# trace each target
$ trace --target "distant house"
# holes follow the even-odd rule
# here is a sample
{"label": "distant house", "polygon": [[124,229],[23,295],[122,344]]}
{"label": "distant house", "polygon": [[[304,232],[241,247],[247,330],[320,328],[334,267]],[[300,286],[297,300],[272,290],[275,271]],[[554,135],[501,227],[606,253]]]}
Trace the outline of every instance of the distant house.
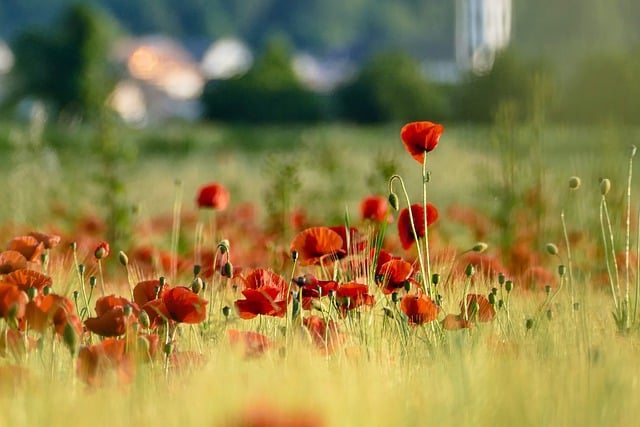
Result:
{"label": "distant house", "polygon": [[492,68],[496,53],[503,49],[509,44],[511,32],[512,0],[456,0],[456,37],[455,41],[456,61],[459,67],[465,71],[472,71],[479,74],[487,72]]}
{"label": "distant house", "polygon": [[159,121],[171,118],[196,119],[200,114],[199,98],[204,86],[205,78],[197,62],[178,41],[162,36],[148,36],[139,38],[124,40],[116,44],[114,51],[115,61],[123,66],[125,77],[117,86],[111,97],[111,105],[126,121],[142,124],[148,121]]}

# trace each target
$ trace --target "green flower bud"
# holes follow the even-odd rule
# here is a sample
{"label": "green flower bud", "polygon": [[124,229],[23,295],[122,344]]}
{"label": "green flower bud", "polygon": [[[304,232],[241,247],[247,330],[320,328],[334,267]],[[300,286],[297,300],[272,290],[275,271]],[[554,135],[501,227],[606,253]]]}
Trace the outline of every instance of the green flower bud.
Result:
{"label": "green flower bud", "polygon": [[566,266],[561,264],[561,265],[558,266],[558,273],[562,278],[566,273]]}
{"label": "green flower bud", "polygon": [[600,191],[602,196],[603,196],[607,195],[611,188],[611,183],[609,179],[605,178],[600,181]]}
{"label": "green flower bud", "polygon": [[528,318],[527,320],[526,318],[525,325],[526,329],[529,330],[533,328],[534,324],[534,320],[530,318]]}
{"label": "green flower bud", "polygon": [[196,263],[193,267],[193,274],[194,276],[198,276],[201,271],[201,265],[197,264]]}
{"label": "green flower bud", "polygon": [[507,292],[511,292],[514,286],[513,282],[510,280],[509,280],[505,282],[505,289]]}
{"label": "green flower bud", "polygon": [[433,285],[438,285],[438,284],[440,280],[440,275],[441,274],[436,273],[432,274],[432,281],[431,281]]}
{"label": "green flower bud", "polygon": [[581,180],[580,178],[576,176],[571,176],[568,181],[569,189],[574,190],[575,190],[579,188],[581,184]]}
{"label": "green flower bud", "polygon": [[222,269],[221,274],[223,277],[232,278],[233,276],[233,265],[228,261],[223,265]]}
{"label": "green flower bud", "polygon": [[218,245],[218,247],[221,253],[224,254],[230,251],[230,244],[229,240],[225,239],[221,241],[220,241]]}
{"label": "green flower bud", "polygon": [[465,271],[466,276],[469,277],[473,276],[475,273],[475,267],[471,264],[467,264]]}
{"label": "green flower bud", "polygon": [[146,329],[150,327],[150,320],[149,316],[147,312],[143,310],[141,310],[140,314],[138,317],[138,321],[141,326]]}
{"label": "green flower bud", "polygon": [[228,318],[231,312],[231,308],[228,306],[224,306],[222,309],[222,313],[225,318]]}
{"label": "green flower bud", "polygon": [[201,278],[199,277],[195,277],[191,283],[191,290],[196,294],[197,294],[202,290],[203,286],[203,282]]}
{"label": "green flower bud", "polygon": [[472,251],[480,253],[485,251],[488,247],[488,244],[484,242],[478,242],[472,247]]}
{"label": "green flower bud", "polygon": [[559,252],[558,246],[553,243],[547,243],[545,247],[546,251],[551,255],[557,255]]}
{"label": "green flower bud", "polygon": [[392,192],[391,192],[388,197],[388,200],[390,205],[394,210],[398,211],[399,209],[399,199],[396,193]]}
{"label": "green flower bud", "polygon": [[128,257],[125,252],[121,251],[119,251],[118,256],[119,261],[122,265],[126,267],[128,265],[129,261]]}

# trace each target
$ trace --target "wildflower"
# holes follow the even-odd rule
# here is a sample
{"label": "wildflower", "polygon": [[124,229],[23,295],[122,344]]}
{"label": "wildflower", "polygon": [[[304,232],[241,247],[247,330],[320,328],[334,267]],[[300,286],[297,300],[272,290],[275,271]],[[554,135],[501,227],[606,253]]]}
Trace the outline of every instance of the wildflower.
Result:
{"label": "wildflower", "polygon": [[327,354],[333,353],[338,347],[344,343],[345,339],[345,335],[339,332],[338,324],[332,320],[327,321],[323,318],[319,316],[313,315],[304,318],[303,323],[304,326],[308,331],[315,346]]}
{"label": "wildflower", "polygon": [[212,209],[222,211],[226,210],[230,201],[230,197],[229,193],[225,187],[218,183],[212,183],[200,188],[197,199],[198,208]]}
{"label": "wildflower", "polygon": [[94,257],[98,260],[105,258],[109,255],[110,251],[110,247],[108,243],[104,241],[101,241],[97,246],[94,251]]}
{"label": "wildflower", "polygon": [[407,123],[401,130],[401,137],[406,149],[416,161],[423,163],[425,154],[435,149],[444,130],[442,125],[427,121]]}
{"label": "wildflower", "polygon": [[392,259],[381,266],[378,275],[382,277],[381,284],[383,285],[382,289],[385,294],[390,294],[396,291],[400,288],[404,287],[405,283],[409,280],[414,270],[412,264],[400,259]]}
{"label": "wildflower", "polygon": [[284,317],[287,305],[286,294],[287,285],[284,279],[275,273],[262,269],[256,269],[244,280],[245,284],[245,288],[242,292],[245,299],[235,301],[235,305],[238,310],[240,317],[244,319],[250,319],[260,315],[266,315],[278,317]]}
{"label": "wildflower", "polygon": [[232,346],[241,349],[246,358],[252,358],[260,356],[274,346],[273,341],[264,335],[256,332],[248,331],[241,331],[233,329],[229,329],[228,334],[229,340]]}
{"label": "wildflower", "polygon": [[72,301],[65,297],[51,293],[47,295],[39,294],[26,305],[25,314],[26,325],[30,329],[40,332],[44,332],[48,326],[52,325],[59,336],[64,336],[69,327],[75,335],[80,335],[82,331],[82,325],[80,320],[75,313],[75,307]]}
{"label": "wildflower", "polygon": [[101,385],[107,381],[110,375],[114,376],[115,380],[124,384],[128,384],[132,381],[135,370],[135,365],[131,356],[125,352],[126,344],[124,340],[112,338],[107,338],[99,344],[81,348],[78,355],[78,359],[76,367],[76,371],[79,377],[90,386],[97,386]]}
{"label": "wildflower", "polygon": [[2,283],[12,285],[25,292],[27,292],[31,287],[37,289],[39,294],[46,287],[52,287],[52,279],[49,277],[41,273],[34,270],[25,269],[21,269],[8,274],[2,279]]}
{"label": "wildflower", "polygon": [[19,236],[12,238],[7,247],[8,250],[13,250],[19,252],[30,262],[39,263],[40,261],[40,256],[43,252],[45,248],[44,244],[42,243],[36,238],[32,236]]}
{"label": "wildflower", "polygon": [[369,294],[367,285],[362,284],[355,282],[348,282],[339,286],[336,291],[336,302],[343,315],[349,310],[353,310],[364,305],[369,306],[373,306],[375,302],[375,297]]}
{"label": "wildflower", "polygon": [[20,252],[13,250],[7,250],[0,253],[0,274],[7,274],[19,270],[27,268],[27,259]]}
{"label": "wildflower", "polygon": [[375,196],[369,196],[362,200],[360,207],[361,218],[364,220],[369,220],[377,222],[384,222],[387,217],[387,213],[389,206],[388,199],[383,196],[373,195]]}
{"label": "wildflower", "polygon": [[137,305],[141,307],[150,301],[157,298],[161,298],[165,292],[169,289],[169,286],[166,284],[161,285],[160,280],[149,280],[145,281],[141,281],[134,287],[133,292],[134,301]]}
{"label": "wildflower", "polygon": [[[85,325],[89,331],[104,337],[112,337],[124,335],[129,327],[135,322],[140,312],[140,310],[137,305],[122,297],[118,297],[114,295],[110,295],[99,298],[96,302],[96,317],[92,317],[85,320]],[[127,315],[124,307],[131,307],[131,314]]]}
{"label": "wildflower", "polygon": [[329,294],[329,292],[336,290],[338,286],[337,282],[329,280],[318,280],[314,275],[308,274],[293,280],[299,286],[302,297],[302,307],[307,310],[311,309],[313,301]]}
{"label": "wildflower", "polygon": [[42,243],[45,249],[51,249],[58,245],[61,241],[61,237],[57,235],[44,233],[40,232],[32,231],[28,235],[36,238],[38,242]]}
{"label": "wildflower", "polygon": [[[424,237],[427,234],[424,226],[424,207],[420,204],[414,204],[410,206],[412,216],[409,215],[409,209],[407,208],[402,209],[398,218],[398,230],[401,243],[404,249],[409,249],[415,241],[415,238],[411,221],[411,217],[413,217],[416,234],[418,238]],[[438,219],[438,210],[431,204],[427,202],[427,226],[431,225]]]}
{"label": "wildflower", "polygon": [[162,299],[169,315],[171,320],[178,322],[194,324],[202,322],[206,316],[206,307],[209,302],[201,298],[189,288],[185,287],[175,287],[168,290],[163,294]]}
{"label": "wildflower", "polygon": [[481,294],[468,294],[466,297],[466,307],[464,300],[460,302],[460,306],[461,316],[472,321],[488,322],[494,319],[496,313],[494,308],[487,298],[487,297]]}
{"label": "wildflower", "polygon": [[16,286],[4,283],[0,283],[0,316],[7,320],[7,321],[21,319],[24,315],[26,306],[28,299],[26,293],[22,291]]}
{"label": "wildflower", "polygon": [[440,309],[424,292],[419,294],[408,294],[403,297],[400,304],[401,310],[408,316],[410,324],[420,325],[424,323],[430,322],[436,319]]}
{"label": "wildflower", "polygon": [[301,265],[307,265],[320,264],[325,258],[336,258],[344,254],[343,245],[343,239],[337,232],[326,227],[311,227],[300,232],[294,239],[291,245],[290,251],[296,250],[299,255],[299,261]]}

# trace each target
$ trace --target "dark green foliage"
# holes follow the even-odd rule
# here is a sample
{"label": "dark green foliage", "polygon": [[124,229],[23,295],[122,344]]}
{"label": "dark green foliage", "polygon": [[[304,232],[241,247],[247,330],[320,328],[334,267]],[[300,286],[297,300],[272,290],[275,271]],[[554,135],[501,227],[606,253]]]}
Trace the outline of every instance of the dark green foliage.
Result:
{"label": "dark green foliage", "polygon": [[237,122],[307,122],[318,121],[324,117],[324,110],[320,96],[302,86],[292,70],[288,46],[281,40],[274,40],[268,44],[264,53],[247,73],[241,77],[224,81],[211,81],[205,88],[202,99],[207,119]]}
{"label": "dark green foliage", "polygon": [[447,108],[445,100],[437,87],[428,81],[421,71],[418,63],[407,54],[394,52],[378,54],[365,64],[354,80],[338,90],[336,96],[340,118],[357,122],[367,123],[389,121],[400,121],[423,120],[426,116],[433,120],[440,120],[447,115]]}
{"label": "dark green foliage", "polygon": [[71,115],[96,115],[103,105],[115,82],[115,75],[109,63],[109,51],[115,32],[115,27],[111,21],[99,11],[85,5],[77,4],[66,11],[53,28],[45,30],[32,30],[22,33],[13,44],[16,60],[12,75],[13,91],[10,98],[16,101],[26,96],[31,96],[45,100],[55,113],[65,112]]}
{"label": "dark green foliage", "polygon": [[623,53],[607,53],[593,54],[584,59],[567,84],[560,110],[560,117],[569,121],[588,124],[598,122],[633,124],[640,124],[640,48],[634,51]]}
{"label": "dark green foliage", "polygon": [[479,75],[469,74],[464,82],[459,85],[455,99],[456,116],[464,120],[489,122],[494,119],[501,105],[508,104],[515,110],[514,116],[516,120],[523,120],[531,116],[537,97],[536,92],[540,86],[535,82],[541,80],[550,81],[550,73],[544,63],[523,59],[511,51],[505,51],[498,55],[491,71],[485,75]]}

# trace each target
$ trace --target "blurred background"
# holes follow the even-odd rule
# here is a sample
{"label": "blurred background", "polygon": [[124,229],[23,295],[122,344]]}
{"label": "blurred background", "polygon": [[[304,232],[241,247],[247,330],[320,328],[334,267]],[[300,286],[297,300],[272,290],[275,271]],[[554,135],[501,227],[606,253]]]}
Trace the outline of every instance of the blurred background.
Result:
{"label": "blurred background", "polygon": [[633,0],[452,0],[346,0],[208,0],[100,0],[79,2],[72,0],[5,0],[0,3],[0,106],[4,120],[28,118],[36,106],[55,122],[70,123],[91,121],[111,110],[124,122],[140,127],[174,120],[252,123],[339,122],[372,123],[426,119],[454,122],[489,122],[506,111],[516,120],[543,114],[545,119],[566,123],[638,123],[640,119],[640,2]]}

